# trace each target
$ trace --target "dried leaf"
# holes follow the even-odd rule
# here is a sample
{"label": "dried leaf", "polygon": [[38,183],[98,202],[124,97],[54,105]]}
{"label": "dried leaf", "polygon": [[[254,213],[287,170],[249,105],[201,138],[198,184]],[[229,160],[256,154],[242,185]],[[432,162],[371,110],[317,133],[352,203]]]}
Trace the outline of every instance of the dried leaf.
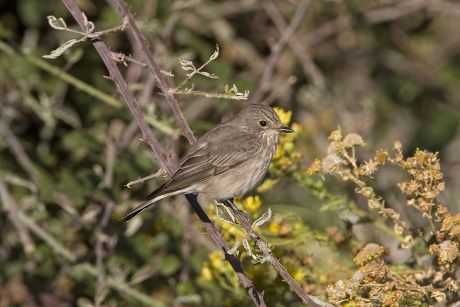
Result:
{"label": "dried leaf", "polygon": [[174,74],[170,71],[160,70],[161,73],[166,76],[173,77],[174,77]]}
{"label": "dried leaf", "polygon": [[220,78],[216,75],[206,72],[197,72],[197,73],[206,77],[214,79],[217,79]]}
{"label": "dried leaf", "polygon": [[212,55],[210,56],[209,60],[211,61],[217,58],[219,54],[219,47],[216,43],[216,49]]}
{"label": "dried leaf", "polygon": [[86,31],[86,33],[93,33],[95,28],[95,27],[94,23],[88,20],[87,16],[83,13],[82,14],[83,20]]}
{"label": "dried leaf", "polygon": [[49,55],[45,55],[42,57],[50,59],[55,59],[60,56],[67,50],[77,43],[79,42],[79,40],[73,39],[71,39],[56,49],[52,51]]}
{"label": "dried leaf", "polygon": [[253,257],[252,256],[253,254],[251,248],[247,239],[245,238],[243,241],[243,245],[247,252],[248,252],[249,256]]}
{"label": "dried leaf", "polygon": [[231,255],[235,255],[233,254],[237,253],[238,249],[241,244],[241,241],[239,240],[237,240],[232,248],[230,250],[229,249],[227,253]]}
{"label": "dried leaf", "polygon": [[192,61],[182,59],[181,61],[180,59],[181,68],[185,71],[196,71],[196,69]]}
{"label": "dried leaf", "polygon": [[267,212],[265,213],[259,218],[255,221],[253,222],[252,227],[253,228],[255,228],[262,225],[268,221],[271,217],[272,216],[272,212],[270,208],[269,208]]}
{"label": "dried leaf", "polygon": [[219,203],[216,203],[216,214],[219,219],[224,222],[230,224],[234,224],[235,222],[235,218],[234,216],[227,206],[224,205]]}
{"label": "dried leaf", "polygon": [[48,22],[51,27],[58,30],[63,30],[67,29],[67,26],[63,18],[56,18],[55,16],[49,15],[51,16],[47,16]]}

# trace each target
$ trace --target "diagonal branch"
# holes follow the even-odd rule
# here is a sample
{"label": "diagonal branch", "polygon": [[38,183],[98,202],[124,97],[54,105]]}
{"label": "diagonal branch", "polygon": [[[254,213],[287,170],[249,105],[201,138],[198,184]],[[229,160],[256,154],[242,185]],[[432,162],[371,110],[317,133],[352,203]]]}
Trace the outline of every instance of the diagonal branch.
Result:
{"label": "diagonal branch", "polygon": [[[167,156],[156,137],[148,126],[142,114],[135,98],[129,89],[116,64],[112,58],[111,53],[105,43],[97,39],[91,42],[101,57],[109,71],[111,80],[115,83],[118,91],[121,95],[132,113],[142,132],[144,139],[148,142],[162,166],[171,175],[176,168],[177,162]],[[261,293],[257,291],[252,282],[247,276],[244,271],[239,260],[228,253],[229,249],[220,233],[201,207],[194,195],[186,195],[187,199],[199,217],[207,231],[217,245],[224,251],[226,258],[234,269],[241,284],[247,291],[256,306],[266,306]],[[81,11],[76,4],[74,0],[61,0],[76,20],[82,29],[84,29],[84,24]],[[175,99],[171,101],[175,104],[175,108],[179,109]],[[188,140],[195,140],[194,135]],[[188,126],[184,118],[183,124]],[[132,23],[128,23],[128,27],[131,27]],[[158,80],[162,79],[159,76]],[[169,88],[164,90],[168,91]],[[126,8],[126,4],[123,3]]]}

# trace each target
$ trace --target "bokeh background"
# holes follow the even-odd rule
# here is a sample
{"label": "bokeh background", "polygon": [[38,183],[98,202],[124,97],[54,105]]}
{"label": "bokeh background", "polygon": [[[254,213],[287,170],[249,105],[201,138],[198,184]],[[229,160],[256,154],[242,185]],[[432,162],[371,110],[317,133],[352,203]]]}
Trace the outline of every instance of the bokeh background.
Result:
{"label": "bokeh background", "polygon": [[[161,68],[172,75],[167,77],[172,87],[179,85],[186,77],[179,60],[191,60],[197,67],[207,61],[218,44],[221,54],[204,69],[220,78],[195,77],[185,86],[209,93],[223,93],[235,84],[240,92],[250,91],[247,102],[185,94],[175,95],[193,131],[199,136],[233,114],[246,103],[256,102],[274,105],[299,132],[285,141],[263,187],[239,203],[255,219],[271,207],[275,216],[259,230],[292,275],[308,292],[327,300],[327,286],[352,275],[357,268],[353,256],[367,242],[374,242],[386,247],[385,262],[416,271],[413,251],[401,249],[398,240],[376,227],[373,219],[360,219],[346,207],[352,204],[367,212],[366,201],[355,193],[353,185],[330,176],[306,176],[306,167],[326,154],[329,134],[339,126],[346,133],[359,133],[368,145],[357,153],[359,162],[370,158],[378,148],[389,148],[398,139],[409,156],[418,148],[439,153],[447,187],[440,199],[454,214],[460,210],[460,133],[459,129],[460,89],[460,4],[455,1],[394,0],[276,1],[239,0],[235,1],[182,1],[127,1]],[[143,305],[186,306],[252,305],[246,294],[195,216],[191,215],[183,197],[168,199],[127,225],[119,219],[165,179],[158,178],[126,188],[128,182],[158,171],[159,165],[118,94],[98,54],[89,42],[79,43],[55,60],[41,58],[78,34],[52,29],[46,20],[49,15],[63,18],[70,28],[77,29],[74,20],[60,1],[2,0],[0,10],[0,306],[139,306]],[[169,153],[181,156],[189,146],[149,73],[143,66],[129,61],[119,64],[150,125]],[[294,306],[299,300],[268,264],[255,264],[243,249],[239,255],[248,273],[271,306]],[[405,174],[390,166],[376,173],[372,186],[414,231],[426,228],[428,222],[408,206],[396,184]],[[110,2],[80,0],[78,4],[100,31],[121,25],[120,15]],[[132,38],[122,30],[102,36],[110,49],[143,61]],[[206,207],[231,246],[242,235],[238,228],[218,220],[213,206]]]}

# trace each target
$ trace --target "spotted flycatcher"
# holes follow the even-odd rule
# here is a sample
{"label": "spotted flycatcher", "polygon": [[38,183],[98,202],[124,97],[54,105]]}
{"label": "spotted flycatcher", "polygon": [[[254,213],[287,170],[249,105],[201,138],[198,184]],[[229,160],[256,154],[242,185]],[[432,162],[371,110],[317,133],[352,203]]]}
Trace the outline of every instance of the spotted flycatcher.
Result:
{"label": "spotted flycatcher", "polygon": [[123,220],[127,221],[160,199],[179,194],[198,193],[206,193],[211,199],[224,200],[239,195],[243,195],[255,187],[264,177],[275,152],[279,137],[281,132],[294,132],[291,128],[283,126],[277,114],[270,107],[251,103],[231,120],[221,124],[201,137],[190,149],[176,172],[171,176],[169,180],[149,195],[144,203],[125,216]]}

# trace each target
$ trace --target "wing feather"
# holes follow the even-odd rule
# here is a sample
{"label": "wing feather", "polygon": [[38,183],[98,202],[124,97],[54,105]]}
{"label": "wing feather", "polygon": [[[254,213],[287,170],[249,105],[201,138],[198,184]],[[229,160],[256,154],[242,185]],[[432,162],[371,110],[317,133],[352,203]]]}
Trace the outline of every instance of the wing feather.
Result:
{"label": "wing feather", "polygon": [[175,174],[155,193],[155,196],[180,190],[213,176],[220,174],[236,166],[243,164],[254,156],[260,146],[259,142],[253,138],[254,136],[244,132],[239,132],[221,129],[219,133],[205,135],[191,150],[179,167]]}

